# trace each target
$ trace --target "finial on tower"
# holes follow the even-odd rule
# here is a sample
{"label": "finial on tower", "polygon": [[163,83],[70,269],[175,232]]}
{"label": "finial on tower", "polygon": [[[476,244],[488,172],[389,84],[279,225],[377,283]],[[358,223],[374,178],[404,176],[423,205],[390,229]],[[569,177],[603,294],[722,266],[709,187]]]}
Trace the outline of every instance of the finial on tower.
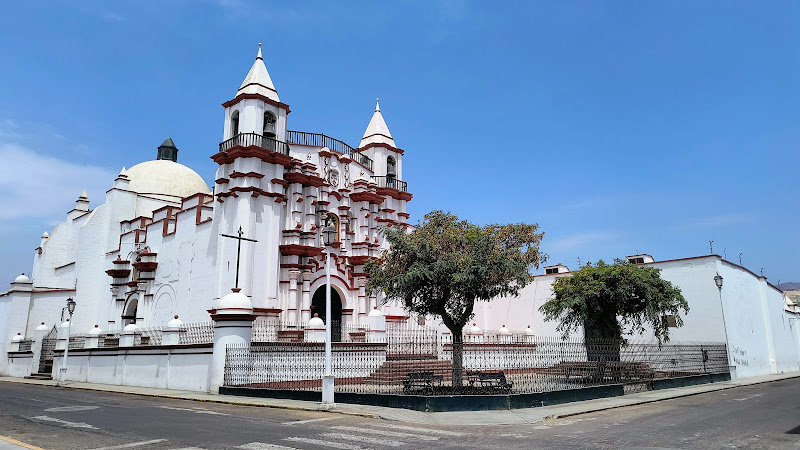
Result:
{"label": "finial on tower", "polygon": [[376,107],[375,112],[380,112],[379,102],[379,98],[376,98]]}
{"label": "finial on tower", "polygon": [[259,51],[258,49],[257,59],[262,59],[263,62],[262,51],[262,43],[259,43]]}

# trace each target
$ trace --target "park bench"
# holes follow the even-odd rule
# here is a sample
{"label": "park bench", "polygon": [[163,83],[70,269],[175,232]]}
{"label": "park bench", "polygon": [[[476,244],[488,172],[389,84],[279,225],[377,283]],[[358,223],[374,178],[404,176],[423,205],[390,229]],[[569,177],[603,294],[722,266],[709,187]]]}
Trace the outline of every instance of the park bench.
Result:
{"label": "park bench", "polygon": [[489,390],[490,391],[500,391],[508,393],[510,392],[514,382],[507,381],[505,374],[502,370],[499,371],[467,371],[466,373],[470,386],[474,387],[477,383],[480,388]]}
{"label": "park bench", "polygon": [[559,370],[566,380],[574,378],[572,377],[584,380],[592,380],[601,378],[599,363],[590,361],[583,362],[562,362],[557,365]]}
{"label": "park bench", "polygon": [[416,391],[420,391],[424,393],[433,393],[435,387],[440,389],[441,387],[443,379],[443,375],[435,375],[433,371],[421,371],[417,372],[409,372],[407,377],[403,381],[403,394],[409,394]]}

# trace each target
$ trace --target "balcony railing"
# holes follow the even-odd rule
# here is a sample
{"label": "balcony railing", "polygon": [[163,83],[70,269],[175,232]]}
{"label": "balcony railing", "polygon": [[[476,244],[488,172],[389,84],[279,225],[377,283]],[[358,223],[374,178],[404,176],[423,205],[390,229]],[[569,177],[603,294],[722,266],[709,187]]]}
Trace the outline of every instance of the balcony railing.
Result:
{"label": "balcony railing", "polygon": [[322,147],[326,147],[338,153],[346,155],[355,161],[363,165],[371,171],[373,170],[373,161],[368,157],[357,151],[347,144],[339,140],[323,134],[287,130],[286,135],[287,142],[295,144]]}
{"label": "balcony railing", "polygon": [[373,178],[379,187],[392,188],[397,189],[404,192],[407,192],[407,182],[399,180],[395,177],[391,176],[373,176]]}
{"label": "balcony railing", "polygon": [[270,151],[289,155],[289,146],[287,143],[255,133],[241,133],[219,144],[219,148],[220,152],[226,151],[237,146],[245,147],[254,146],[265,149]]}

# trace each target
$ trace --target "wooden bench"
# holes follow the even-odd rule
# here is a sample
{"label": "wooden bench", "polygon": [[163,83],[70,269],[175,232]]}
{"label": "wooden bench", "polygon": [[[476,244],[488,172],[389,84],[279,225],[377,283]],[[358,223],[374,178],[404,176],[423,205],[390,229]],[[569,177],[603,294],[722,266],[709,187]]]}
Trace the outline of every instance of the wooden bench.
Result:
{"label": "wooden bench", "polygon": [[435,375],[433,371],[421,371],[417,372],[409,372],[408,377],[403,380],[403,394],[409,394],[416,391],[421,391],[425,393],[433,393],[434,387],[441,388],[443,379],[443,375]]}
{"label": "wooden bench", "polygon": [[508,393],[510,392],[513,386],[513,382],[507,381],[504,373],[501,369],[500,371],[467,371],[466,374],[471,387],[478,383],[481,388],[485,388],[492,391],[500,391]]}

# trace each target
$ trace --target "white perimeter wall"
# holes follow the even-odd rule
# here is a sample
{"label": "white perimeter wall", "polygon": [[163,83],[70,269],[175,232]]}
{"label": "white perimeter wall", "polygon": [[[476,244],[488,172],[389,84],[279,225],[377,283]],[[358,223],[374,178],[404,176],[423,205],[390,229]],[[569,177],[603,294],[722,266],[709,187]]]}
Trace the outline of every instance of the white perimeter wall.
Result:
{"label": "white perimeter wall", "polygon": [[[187,348],[154,348],[142,349],[132,348],[88,349],[70,350],[67,360],[67,381],[74,381],[115,385],[121,385],[208,392],[213,350],[211,346]],[[63,352],[57,352],[53,367],[55,375],[61,366]]]}

